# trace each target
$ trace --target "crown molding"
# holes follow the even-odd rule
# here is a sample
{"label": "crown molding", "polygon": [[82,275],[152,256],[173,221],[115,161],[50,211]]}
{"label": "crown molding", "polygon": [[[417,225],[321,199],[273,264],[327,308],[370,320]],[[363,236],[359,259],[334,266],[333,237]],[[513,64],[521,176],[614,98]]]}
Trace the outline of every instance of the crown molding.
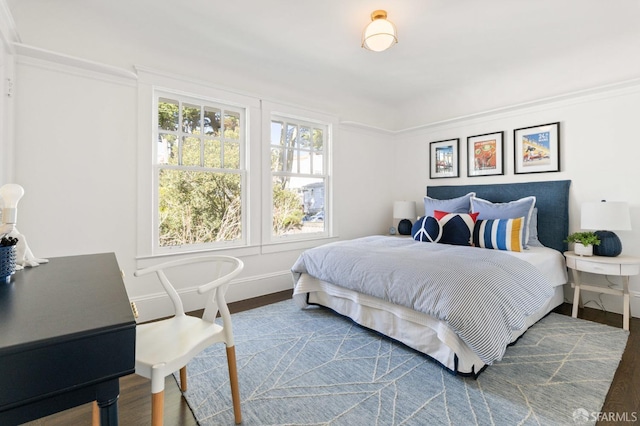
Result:
{"label": "crown molding", "polygon": [[540,111],[576,104],[619,96],[640,91],[640,77],[628,80],[548,97],[541,98],[531,101],[520,103],[437,121],[397,130],[381,128],[363,123],[351,121],[340,121],[340,125],[394,135],[399,135],[434,129],[439,130],[449,127],[454,127],[463,122],[480,122]]}
{"label": "crown molding", "polygon": [[30,62],[35,65],[39,60],[41,65],[44,63],[55,64],[95,74],[111,77],[122,80],[127,80],[135,83],[138,78],[137,73],[125,69],[57,52],[21,43],[13,43],[16,54],[22,59],[31,59],[37,62]]}

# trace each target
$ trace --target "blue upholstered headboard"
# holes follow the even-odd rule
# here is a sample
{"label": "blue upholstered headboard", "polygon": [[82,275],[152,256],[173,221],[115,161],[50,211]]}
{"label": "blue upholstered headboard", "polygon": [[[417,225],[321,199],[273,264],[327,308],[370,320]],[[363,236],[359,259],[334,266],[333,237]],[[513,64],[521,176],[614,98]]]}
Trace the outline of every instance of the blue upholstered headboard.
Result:
{"label": "blue upholstered headboard", "polygon": [[538,210],[538,238],[542,244],[562,252],[567,250],[567,245],[564,241],[568,234],[569,211],[568,213],[570,179],[561,181],[550,181],[500,184],[441,186],[427,186],[427,196],[438,199],[447,199],[461,196],[474,191],[477,197],[494,202],[508,202],[532,195],[536,197],[536,206]]}

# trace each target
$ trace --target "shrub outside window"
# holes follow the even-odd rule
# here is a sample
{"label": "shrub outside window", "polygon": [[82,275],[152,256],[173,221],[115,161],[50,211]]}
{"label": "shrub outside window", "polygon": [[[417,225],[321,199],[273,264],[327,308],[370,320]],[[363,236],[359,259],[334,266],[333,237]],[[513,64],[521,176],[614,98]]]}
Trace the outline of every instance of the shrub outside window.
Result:
{"label": "shrub outside window", "polygon": [[245,154],[245,112],[242,108],[166,93],[157,95],[157,125],[155,135],[155,156],[154,185],[156,190],[155,203],[155,231],[156,247],[162,251],[171,249],[188,250],[221,246],[244,244],[245,183],[246,179]]}

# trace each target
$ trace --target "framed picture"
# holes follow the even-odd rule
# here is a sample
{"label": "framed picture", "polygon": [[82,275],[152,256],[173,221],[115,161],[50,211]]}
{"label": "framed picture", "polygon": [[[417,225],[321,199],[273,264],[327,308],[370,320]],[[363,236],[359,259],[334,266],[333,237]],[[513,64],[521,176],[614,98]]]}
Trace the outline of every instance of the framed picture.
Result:
{"label": "framed picture", "polygon": [[430,178],[436,178],[459,177],[459,138],[433,142],[430,143]]}
{"label": "framed picture", "polygon": [[468,165],[467,176],[472,177],[479,176],[500,175],[504,175],[504,131],[472,136],[467,138],[467,161]]}
{"label": "framed picture", "polygon": [[546,172],[556,172],[560,171],[560,122],[546,124],[518,129],[514,129],[514,153],[515,159],[514,170],[515,174]]}

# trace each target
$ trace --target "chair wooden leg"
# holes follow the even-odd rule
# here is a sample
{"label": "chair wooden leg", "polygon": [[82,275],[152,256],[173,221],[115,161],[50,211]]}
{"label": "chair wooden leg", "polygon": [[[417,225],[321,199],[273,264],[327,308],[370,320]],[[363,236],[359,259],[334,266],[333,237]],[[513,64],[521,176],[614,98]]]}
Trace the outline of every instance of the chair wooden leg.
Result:
{"label": "chair wooden leg", "polygon": [[186,392],[187,388],[187,370],[186,366],[185,366],[180,369],[180,387],[182,392]]}
{"label": "chair wooden leg", "polygon": [[235,421],[236,424],[240,424],[242,422],[242,418],[240,400],[239,385],[238,381],[236,360],[235,347],[231,346],[226,348],[230,381],[231,390],[232,396]]}
{"label": "chair wooden leg", "polygon": [[97,401],[94,400],[92,406],[92,426],[100,426],[100,411],[98,406]]}
{"label": "chair wooden leg", "polygon": [[164,398],[164,390],[157,393],[152,393],[152,426],[163,426]]}

